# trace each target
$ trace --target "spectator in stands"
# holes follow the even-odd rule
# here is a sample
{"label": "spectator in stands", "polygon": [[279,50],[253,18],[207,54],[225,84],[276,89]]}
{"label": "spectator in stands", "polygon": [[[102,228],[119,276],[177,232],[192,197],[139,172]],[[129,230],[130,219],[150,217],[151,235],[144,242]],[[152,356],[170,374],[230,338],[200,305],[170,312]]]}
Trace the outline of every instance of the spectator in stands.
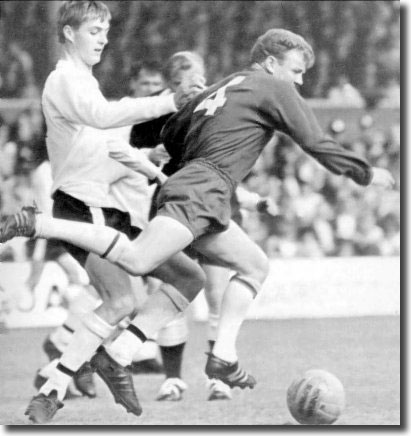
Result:
{"label": "spectator in stands", "polygon": [[129,83],[130,93],[133,97],[142,97],[149,96],[162,90],[165,88],[165,84],[162,72],[162,67],[157,61],[147,62],[141,63],[133,67],[130,76],[131,78]]}
{"label": "spectator in stands", "polygon": [[378,107],[383,108],[400,108],[400,102],[401,94],[399,81],[395,77],[391,77],[387,82],[382,92],[382,97],[378,103]]}
{"label": "spectator in stands", "polygon": [[23,98],[40,99],[40,91],[36,84],[34,73],[33,65],[33,61],[31,55],[21,47],[20,43],[16,41],[12,41],[9,45],[9,49],[12,59],[16,60],[20,66],[23,76],[23,81],[22,88],[18,92],[19,97]]}
{"label": "spectator in stands", "polygon": [[[275,135],[245,182],[245,187],[264,196],[269,196],[280,205],[281,217],[271,218],[263,217],[259,214],[249,213],[244,217],[244,226],[254,240],[271,256],[289,257],[302,256],[398,255],[400,251],[400,207],[398,190],[381,192],[370,190],[361,191],[353,184],[343,178],[330,176],[310,158],[302,154],[291,139],[284,135]],[[8,126],[0,119],[0,213],[14,213],[22,203],[29,203],[30,189],[26,170],[36,146],[36,137],[42,137],[42,120],[37,109],[32,108],[22,112],[15,126]],[[360,136],[345,145],[358,151],[377,164],[388,168],[394,173],[399,185],[400,165],[400,146],[399,123],[388,132],[383,132],[376,128],[375,121],[369,113],[359,118]],[[338,119],[330,122],[329,133],[334,136],[344,135],[343,121]]]}
{"label": "spectator in stands", "polygon": [[316,233],[312,227],[303,227],[299,229],[297,237],[299,242],[298,243],[296,254],[297,257],[321,257],[325,255],[321,247],[318,239]]}
{"label": "spectator in stands", "polygon": [[341,75],[337,76],[336,85],[329,89],[327,97],[334,105],[344,107],[354,107],[361,108],[365,106],[365,102],[359,91],[350,83],[347,76],[343,74],[339,74]]}
{"label": "spectator in stands", "polygon": [[356,232],[354,239],[356,254],[362,256],[376,256],[382,254],[382,246],[384,234],[381,228],[377,225],[375,216],[370,210],[366,210],[358,216]]}
{"label": "spectator in stands", "polygon": [[38,97],[39,93],[38,88],[35,92],[35,83],[31,56],[21,48],[20,44],[16,42],[12,42],[8,46],[0,48],[0,98],[15,98]]}
{"label": "spectator in stands", "polygon": [[380,225],[383,230],[384,234],[384,238],[381,244],[381,254],[385,256],[400,256],[400,228],[399,217],[393,213],[389,213],[382,219]]}

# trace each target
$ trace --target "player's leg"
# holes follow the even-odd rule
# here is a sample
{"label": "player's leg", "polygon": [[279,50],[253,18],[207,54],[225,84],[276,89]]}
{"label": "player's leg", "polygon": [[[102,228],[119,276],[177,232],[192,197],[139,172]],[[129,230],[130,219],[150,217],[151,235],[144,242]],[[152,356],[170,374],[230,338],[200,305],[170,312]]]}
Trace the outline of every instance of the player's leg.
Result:
{"label": "player's leg", "polygon": [[196,241],[195,248],[208,258],[236,272],[231,279],[223,297],[220,319],[216,342],[207,364],[206,373],[211,378],[220,378],[230,386],[253,387],[255,380],[238,367],[237,356],[235,344],[241,325],[254,298],[261,288],[268,273],[268,260],[263,252],[235,223],[231,221],[228,229],[224,232],[205,236]]}
{"label": "player's leg", "polygon": [[220,315],[223,296],[226,289],[229,283],[230,275],[230,270],[224,267],[210,264],[206,262],[202,262],[201,265],[206,275],[206,282],[204,290],[204,294],[208,308],[208,316],[207,337],[210,350],[212,352],[217,336],[217,331]]}
{"label": "player's leg", "polygon": [[[175,231],[172,237],[166,237],[169,233],[164,231],[163,226],[165,219],[160,219],[161,224],[145,238],[142,232],[144,249],[139,253],[142,260],[139,266],[143,265],[147,270],[151,270],[156,264],[161,265],[156,271],[156,276],[165,281],[169,281],[180,289],[181,293],[171,286],[164,284],[159,291],[149,298],[140,313],[139,318],[140,329],[132,323],[111,346],[119,345],[114,352],[129,364],[134,354],[148,336],[154,334],[178,313],[185,309],[191,300],[200,290],[204,281],[202,270],[193,262],[179,253],[162,266],[161,256],[156,255],[160,249],[166,247],[171,251],[170,242],[181,244],[181,240],[176,239]],[[82,359],[88,360],[99,345],[113,333],[115,323],[119,322],[126,313],[121,313],[121,307],[111,307],[103,304],[93,313],[83,319],[84,326],[75,332],[72,342],[64,354],[58,367],[59,376],[54,377],[54,384],[49,380],[43,387],[43,396],[55,390],[61,399],[68,382]],[[137,415],[141,414],[141,408],[137,410],[137,399],[133,390],[130,394],[136,404],[122,403],[126,408]],[[187,232],[191,241],[192,236],[188,229],[173,219],[167,219],[177,225],[184,230],[183,239],[187,237]],[[95,363],[98,367],[97,361],[106,365],[108,354],[101,358],[104,353],[98,353]],[[104,379],[114,394],[115,384],[112,379]],[[122,286],[113,273],[114,284]],[[121,341],[121,337],[126,337],[126,348]],[[104,226],[100,226],[101,231],[111,230]],[[124,349],[130,354],[124,359]],[[150,249],[154,256],[154,263],[150,256]],[[120,300],[114,299],[114,305]],[[129,310],[132,305],[126,304]],[[128,349],[127,342],[132,344]],[[122,398],[114,397],[121,402]],[[159,240],[159,233],[163,234]],[[143,332],[147,332],[147,336]]]}
{"label": "player's leg", "polygon": [[65,298],[68,304],[68,315],[64,323],[49,335],[49,340],[57,347],[60,352],[63,352],[71,339],[73,333],[79,326],[81,322],[79,318],[86,313],[95,309],[99,302],[98,296],[92,288],[86,284],[81,266],[69,253],[62,249],[58,256],[55,256],[54,260],[63,270],[68,280],[68,284],[64,291]]}
{"label": "player's leg", "polygon": [[144,275],[156,268],[171,256],[183,249],[193,241],[193,234],[187,227],[175,219],[167,216],[156,216],[147,226],[136,240],[130,241],[125,234],[107,226],[51,217],[44,214],[37,214],[33,208],[25,207],[20,213],[6,217],[0,225],[0,242],[5,242],[17,236],[24,236],[51,239],[57,239],[73,245],[85,251],[94,253],[116,264],[132,275]]}
{"label": "player's leg", "polygon": [[157,400],[162,401],[177,401],[182,399],[182,393],[187,389],[187,385],[182,379],[181,373],[182,369],[182,363],[184,350],[188,337],[188,322],[185,313],[181,313],[173,320],[160,330],[157,340],[160,348],[166,379],[163,383],[157,395]]}
{"label": "player's leg", "polygon": [[[208,310],[208,325],[207,332],[209,351],[212,353],[217,336],[217,330],[219,322],[222,301],[224,293],[228,285],[231,272],[228,268],[212,265],[206,262],[202,262],[201,265],[206,275],[206,282],[204,290],[204,294],[207,302]],[[230,387],[220,380],[218,379],[212,379],[208,381],[208,401],[219,400],[227,400],[232,398]]]}
{"label": "player's leg", "polygon": [[[190,303],[201,290],[204,283],[204,277],[201,268],[194,262],[182,253],[178,253],[150,274],[164,281],[159,289],[150,296],[139,310],[137,315],[133,321],[113,342],[100,347],[98,351],[93,357],[91,362],[110,389],[114,396],[116,401],[125,406],[127,410],[139,415],[142,411],[136,409],[135,404],[130,404],[137,401],[131,379],[127,374],[126,368],[131,364],[134,356],[142,347],[147,339],[154,336],[164,326],[186,309]],[[172,283],[180,288],[178,290],[168,283]]]}
{"label": "player's leg", "polygon": [[130,365],[134,356],[140,349],[146,340],[153,337],[165,326],[180,314],[184,312],[203,287],[205,279],[204,272],[196,263],[183,253],[177,253],[149,274],[155,277],[161,279],[163,283],[158,290],[148,297],[132,322],[118,338],[106,348],[110,355],[124,366]]}
{"label": "player's leg", "polygon": [[[65,390],[70,379],[81,366],[86,362],[90,360],[98,346],[114,332],[118,319],[113,316],[102,317],[107,314],[111,315],[115,311],[106,308],[100,309],[104,303],[95,310],[84,315],[81,320],[81,323],[74,332],[70,341],[60,360],[56,370],[45,385],[41,388],[40,393],[47,395],[52,390],[57,390],[59,400],[64,398]],[[106,298],[109,289],[118,290],[120,295],[119,300],[124,303],[127,300],[130,310],[133,306],[132,299],[124,290],[130,287],[130,277],[116,266],[109,263],[109,262],[90,255],[86,263],[86,269],[89,273],[91,282],[101,293],[102,298]],[[125,316],[125,310],[120,313]],[[102,276],[104,273],[104,280]]]}
{"label": "player's leg", "polygon": [[[159,345],[157,344],[156,337],[148,338],[141,349],[133,357],[131,368],[132,374],[161,374],[165,372],[161,362]],[[146,298],[157,290],[158,290],[162,283],[160,280],[154,278],[154,277],[147,276],[141,279],[144,284],[144,291],[140,295],[137,311],[139,307],[141,307]]]}

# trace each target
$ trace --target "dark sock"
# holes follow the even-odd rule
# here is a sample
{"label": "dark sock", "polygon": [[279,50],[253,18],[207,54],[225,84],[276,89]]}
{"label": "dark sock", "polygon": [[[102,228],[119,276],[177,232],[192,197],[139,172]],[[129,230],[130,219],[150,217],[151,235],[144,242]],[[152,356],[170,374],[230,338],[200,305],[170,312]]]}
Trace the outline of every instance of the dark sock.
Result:
{"label": "dark sock", "polygon": [[208,340],[209,350],[211,352],[212,352],[215,344],[215,341],[213,340]]}
{"label": "dark sock", "polygon": [[183,354],[185,343],[177,345],[168,347],[160,346],[161,354],[166,378],[181,378],[181,370],[182,364]]}

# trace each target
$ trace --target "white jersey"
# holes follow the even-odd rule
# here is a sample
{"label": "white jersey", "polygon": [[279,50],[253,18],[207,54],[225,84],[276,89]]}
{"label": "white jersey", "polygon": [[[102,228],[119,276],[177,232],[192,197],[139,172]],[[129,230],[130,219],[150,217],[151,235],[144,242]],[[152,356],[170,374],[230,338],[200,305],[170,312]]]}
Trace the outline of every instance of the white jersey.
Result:
{"label": "white jersey", "polygon": [[[149,183],[148,177],[143,174],[118,163],[118,161],[112,159],[107,163],[107,167],[110,171],[117,172],[118,177],[116,181],[109,186],[109,196],[114,208],[129,213],[131,217],[131,224],[141,229],[147,225],[152,198],[156,185]],[[129,140],[132,125],[125,128],[111,129],[107,134],[107,141],[112,144],[113,138],[116,137],[125,141]],[[136,148],[136,153],[138,153],[142,163],[146,158],[146,155]],[[114,153],[112,145],[110,155]]]}
{"label": "white jersey", "polygon": [[153,179],[158,172],[158,168],[151,164],[142,152],[131,147],[125,139],[101,130],[131,125],[153,119],[176,110],[173,95],[141,98],[125,98],[116,102],[108,102],[101,93],[97,81],[90,72],[81,70],[70,60],[59,60],[55,70],[48,76],[42,96],[42,104],[47,126],[47,147],[52,168],[53,182],[52,192],[59,189],[93,207],[115,207],[115,201],[110,194],[110,185],[124,177],[124,172],[120,171],[119,166],[109,164],[110,157],[135,170],[145,170],[145,174]]}

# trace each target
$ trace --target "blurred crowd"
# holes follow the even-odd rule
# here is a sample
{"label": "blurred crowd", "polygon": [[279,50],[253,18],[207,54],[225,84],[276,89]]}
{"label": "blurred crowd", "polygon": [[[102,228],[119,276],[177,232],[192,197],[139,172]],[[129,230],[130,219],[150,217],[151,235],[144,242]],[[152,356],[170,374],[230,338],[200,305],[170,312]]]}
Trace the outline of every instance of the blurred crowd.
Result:
{"label": "blurred crowd", "polygon": [[[381,131],[370,115],[364,115],[359,121],[360,133],[356,140],[344,143],[344,120],[336,119],[329,125],[329,133],[346,146],[366,157],[372,165],[388,168],[396,178],[396,188],[393,192],[376,189],[364,189],[348,179],[330,174],[313,159],[307,155],[287,136],[276,134],[267,146],[251,173],[244,182],[244,187],[263,196],[269,196],[280,205],[281,216],[273,217],[257,213],[243,212],[245,229],[250,235],[270,256],[294,257],[374,255],[400,255],[400,125],[393,125],[389,131]],[[31,204],[33,200],[31,174],[44,142],[44,121],[39,107],[34,106],[22,112],[15,123],[11,125],[0,121],[0,213],[5,214],[13,213],[24,205]],[[16,258],[16,254],[3,248],[0,256],[4,260]]]}
{"label": "blurred crowd", "polygon": [[39,98],[40,94],[39,88],[36,82],[33,65],[33,60],[29,52],[23,49],[20,43],[13,41],[7,44],[0,37],[0,98],[25,98],[34,99]]}
{"label": "blurred crowd", "polygon": [[349,179],[330,174],[313,159],[301,151],[297,145],[286,135],[276,135],[264,151],[250,175],[245,181],[245,187],[264,196],[269,196],[276,200],[280,207],[281,216],[275,217],[264,216],[254,213],[247,215],[245,221],[245,229],[252,237],[270,256],[291,257],[400,255],[400,125],[392,126],[389,132],[382,132],[374,125],[371,116],[365,115],[360,120],[361,134],[356,140],[346,144],[340,139],[346,126],[342,120],[334,120],[329,127],[329,133],[348,148],[356,151],[368,159],[372,165],[387,168],[393,173],[396,181],[396,190],[386,191],[372,188],[367,190],[357,185]]}

